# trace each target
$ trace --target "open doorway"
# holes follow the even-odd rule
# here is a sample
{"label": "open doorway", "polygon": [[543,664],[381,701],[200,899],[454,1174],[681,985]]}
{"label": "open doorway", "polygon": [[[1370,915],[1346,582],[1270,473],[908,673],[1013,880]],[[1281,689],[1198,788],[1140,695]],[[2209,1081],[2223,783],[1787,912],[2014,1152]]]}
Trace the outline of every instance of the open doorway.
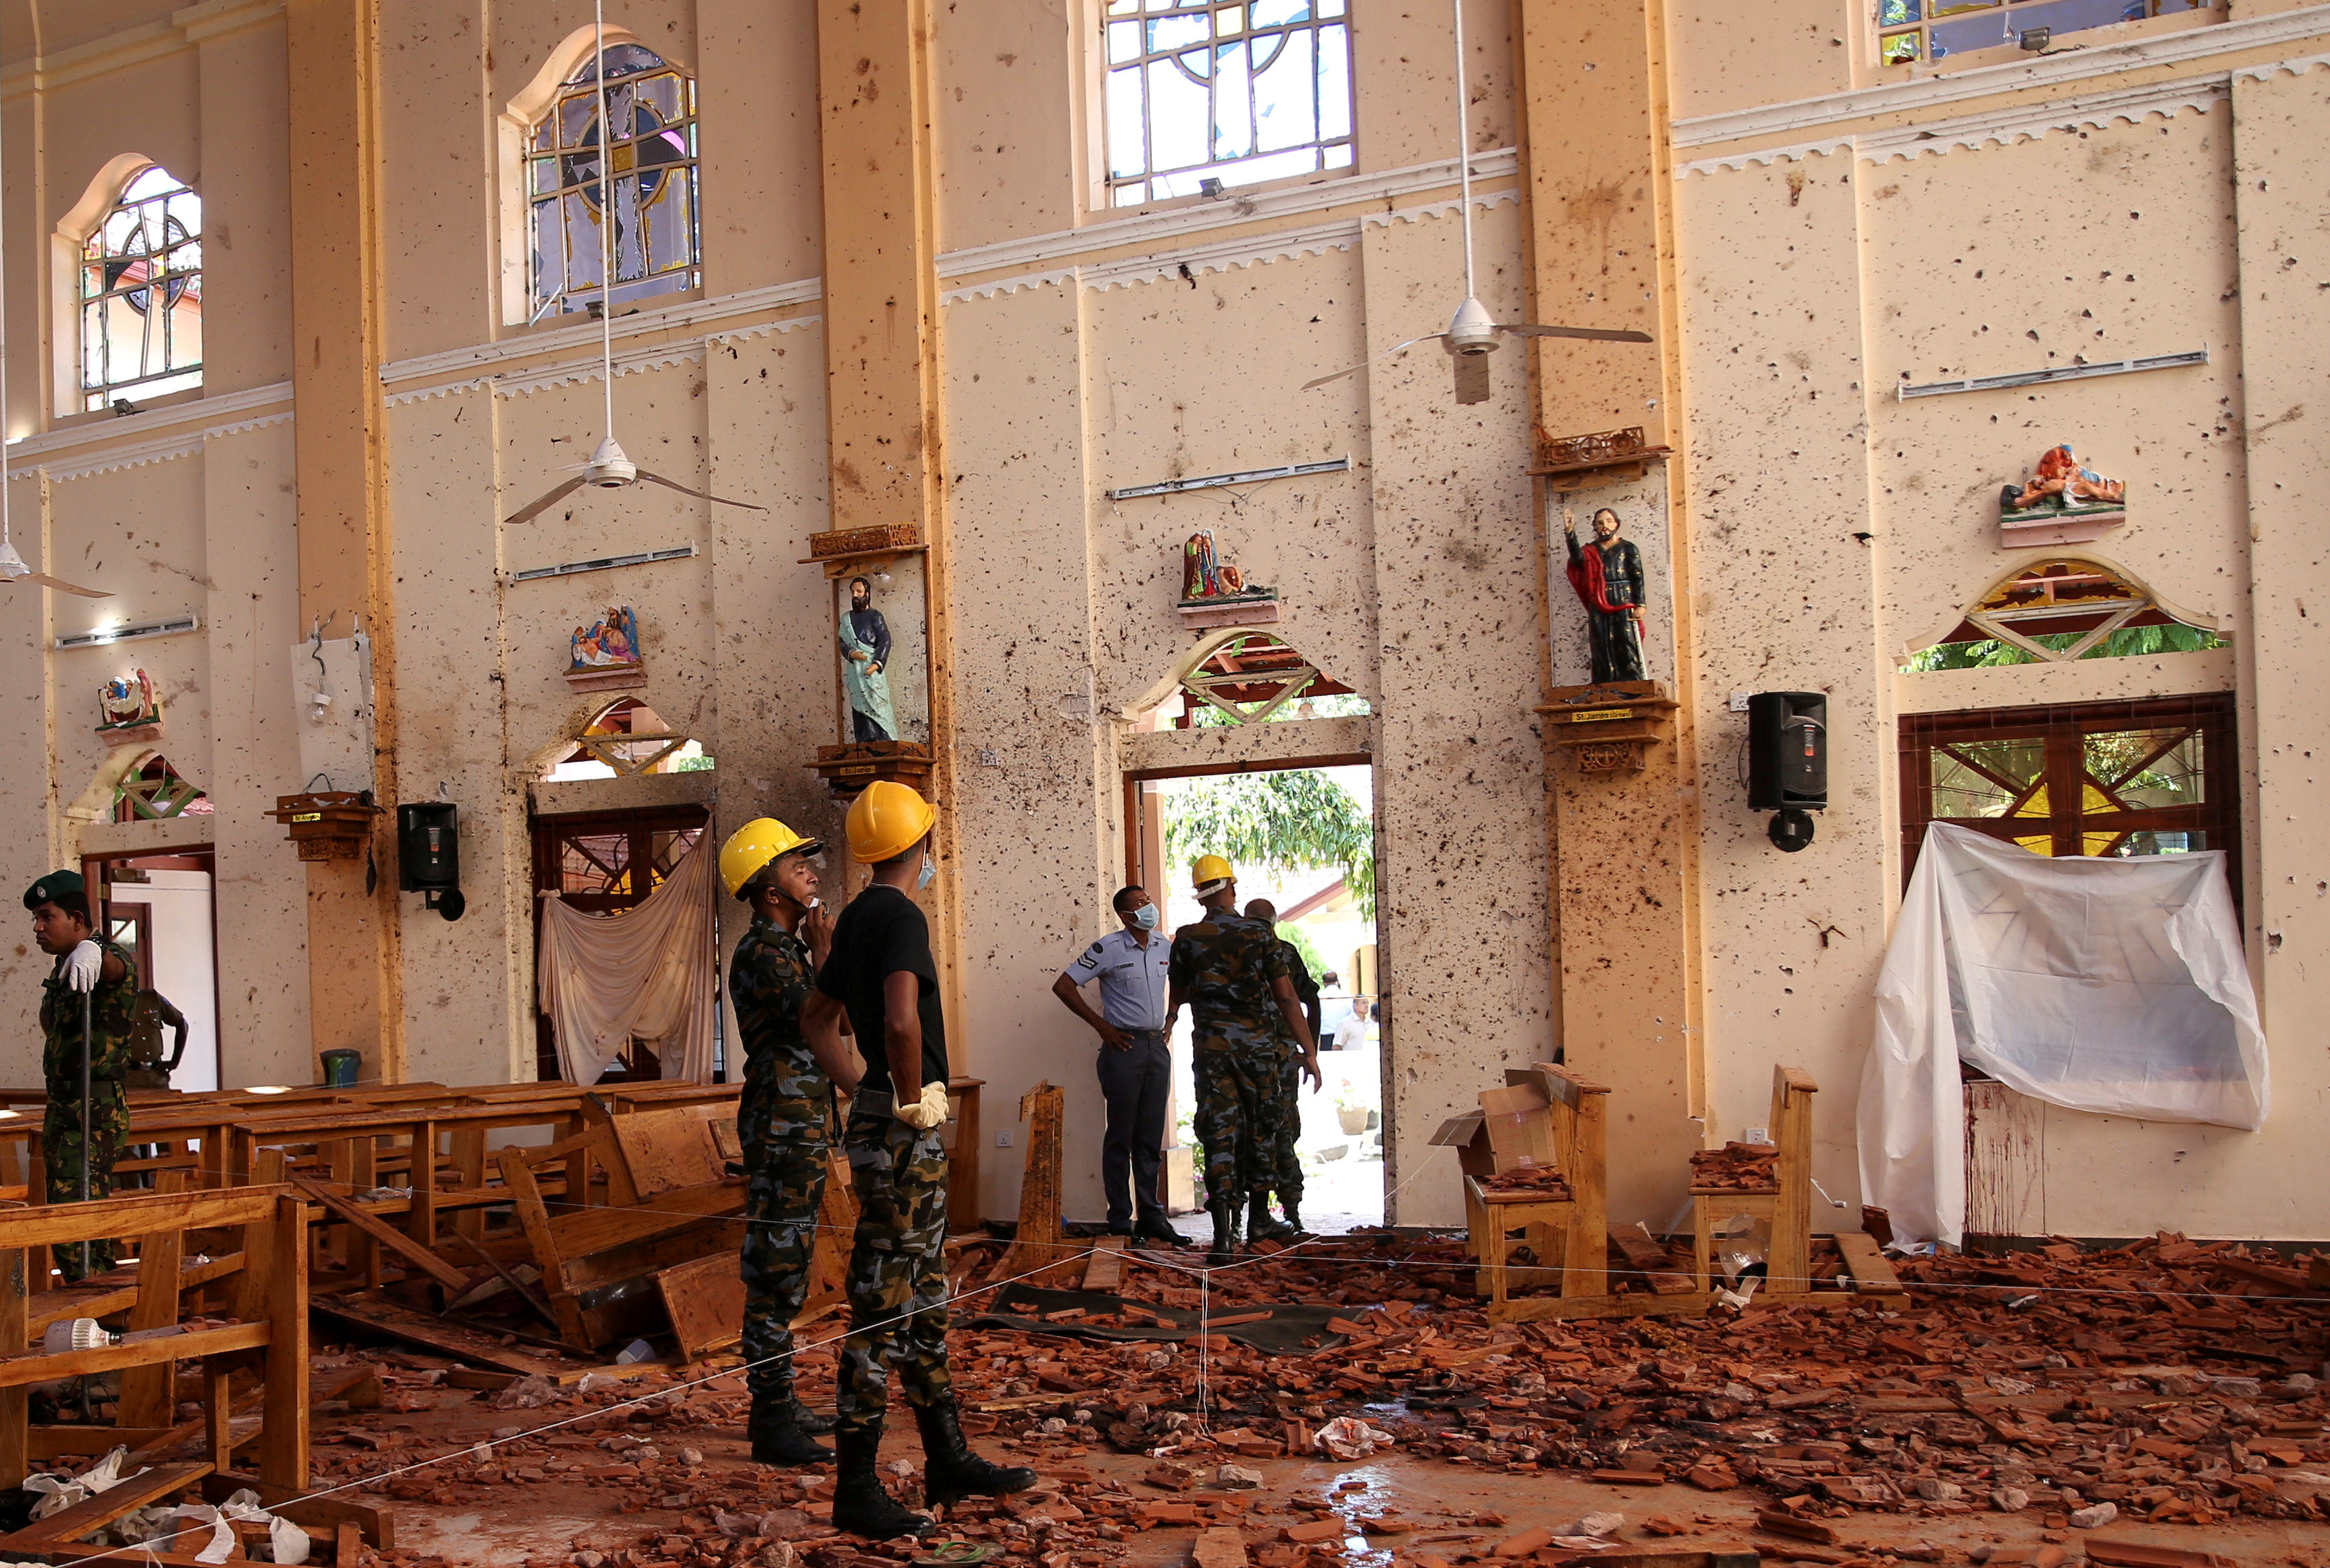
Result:
{"label": "open doorway", "polygon": [[[1131,879],[1151,889],[1169,931],[1201,918],[1187,870],[1199,853],[1225,853],[1237,869],[1240,908],[1260,900],[1273,906],[1280,936],[1293,946],[1319,991],[1316,1022],[1323,1083],[1316,1091],[1304,1082],[1299,1094],[1302,1222],[1313,1233],[1336,1233],[1384,1222],[1385,1021],[1381,1018],[1384,987],[1378,960],[1371,766],[1365,756],[1334,756],[1253,767],[1127,774]],[[1184,1015],[1172,1041],[1174,1097],[1167,1168],[1179,1206],[1202,1202],[1184,1174],[1195,1164],[1189,1020]]]}
{"label": "open doorway", "polygon": [[[168,1073],[168,1088],[184,1092],[204,1092],[220,1087],[213,851],[207,845],[175,851],[83,858],[83,875],[90,888],[100,890],[105,935],[127,949],[134,960],[139,991],[139,1019],[158,1034],[159,1060],[166,1063],[175,1052],[178,1062]],[[183,1019],[184,1050],[176,1050]]]}

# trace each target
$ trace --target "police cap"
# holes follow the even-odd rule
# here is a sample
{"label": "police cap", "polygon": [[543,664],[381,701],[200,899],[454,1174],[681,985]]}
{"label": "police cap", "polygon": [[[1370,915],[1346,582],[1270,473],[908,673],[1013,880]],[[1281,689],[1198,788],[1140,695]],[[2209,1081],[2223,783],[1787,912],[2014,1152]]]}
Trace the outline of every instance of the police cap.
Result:
{"label": "police cap", "polygon": [[31,885],[24,895],[24,906],[28,910],[37,910],[43,904],[52,902],[62,897],[84,894],[86,882],[81,873],[69,870],[58,870],[46,874]]}

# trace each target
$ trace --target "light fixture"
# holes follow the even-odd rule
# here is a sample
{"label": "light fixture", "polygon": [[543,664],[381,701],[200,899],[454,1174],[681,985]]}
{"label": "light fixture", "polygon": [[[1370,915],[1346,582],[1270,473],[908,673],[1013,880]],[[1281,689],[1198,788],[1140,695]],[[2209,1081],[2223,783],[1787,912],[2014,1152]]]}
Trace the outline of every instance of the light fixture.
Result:
{"label": "light fixture", "polygon": [[248,1094],[267,1095],[278,1095],[290,1092],[290,1086],[275,1085],[266,1086],[249,1086],[242,1091]]}
{"label": "light fixture", "polygon": [[2017,35],[2017,43],[2020,50],[2032,52],[2041,52],[2047,50],[2051,39],[2051,26],[2041,26],[2021,30]]}

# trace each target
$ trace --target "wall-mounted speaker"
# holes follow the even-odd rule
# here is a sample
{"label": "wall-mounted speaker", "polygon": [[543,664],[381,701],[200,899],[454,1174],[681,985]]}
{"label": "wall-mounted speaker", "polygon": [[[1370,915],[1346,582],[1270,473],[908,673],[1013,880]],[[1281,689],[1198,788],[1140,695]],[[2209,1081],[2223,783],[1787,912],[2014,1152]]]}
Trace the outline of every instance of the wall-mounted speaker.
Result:
{"label": "wall-mounted speaker", "polygon": [[426,907],[439,911],[448,921],[459,919],[466,904],[459,887],[458,807],[450,802],[402,803],[397,809],[400,890],[423,892]]}
{"label": "wall-mounted speaker", "polygon": [[1812,842],[1813,824],[1809,813],[1827,809],[1826,697],[1820,693],[1775,692],[1752,695],[1748,700],[1748,808],[1776,813],[1768,832],[1776,846],[1791,853]]}

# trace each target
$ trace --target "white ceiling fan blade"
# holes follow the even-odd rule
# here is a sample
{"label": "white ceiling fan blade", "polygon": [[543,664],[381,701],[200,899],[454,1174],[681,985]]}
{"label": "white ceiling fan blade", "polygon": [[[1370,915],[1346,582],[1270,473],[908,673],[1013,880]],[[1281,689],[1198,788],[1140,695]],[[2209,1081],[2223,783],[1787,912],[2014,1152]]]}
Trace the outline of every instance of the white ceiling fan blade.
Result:
{"label": "white ceiling fan blade", "polygon": [[1454,356],[1454,378],[1457,404],[1473,404],[1488,401],[1491,395],[1491,381],[1488,354],[1475,353]]}
{"label": "white ceiling fan blade", "polygon": [[767,511],[767,508],[756,504],[732,500],[715,496],[705,491],[695,489],[641,468],[638,472],[638,478],[695,497],[716,503],[752,509]]}
{"label": "white ceiling fan blade", "polygon": [[1366,361],[1303,384],[1302,390],[1310,390],[1358,373],[1380,359],[1387,359],[1423,342],[1437,340],[1445,337],[1445,333],[1435,333],[1406,341]]}
{"label": "white ceiling fan blade", "polygon": [[109,592],[76,585],[42,573],[30,573],[16,580],[39,584],[54,590],[90,598],[103,598],[114,596]]}
{"label": "white ceiling fan blade", "polygon": [[506,519],[506,525],[516,525],[529,522],[583,485],[585,481],[579,478],[566,481]]}
{"label": "white ceiling fan blade", "polygon": [[1521,336],[1546,337],[1615,342],[1649,343],[1654,340],[1649,334],[1634,330],[1601,329],[1534,324],[1500,324],[1495,325],[1495,330]]}

